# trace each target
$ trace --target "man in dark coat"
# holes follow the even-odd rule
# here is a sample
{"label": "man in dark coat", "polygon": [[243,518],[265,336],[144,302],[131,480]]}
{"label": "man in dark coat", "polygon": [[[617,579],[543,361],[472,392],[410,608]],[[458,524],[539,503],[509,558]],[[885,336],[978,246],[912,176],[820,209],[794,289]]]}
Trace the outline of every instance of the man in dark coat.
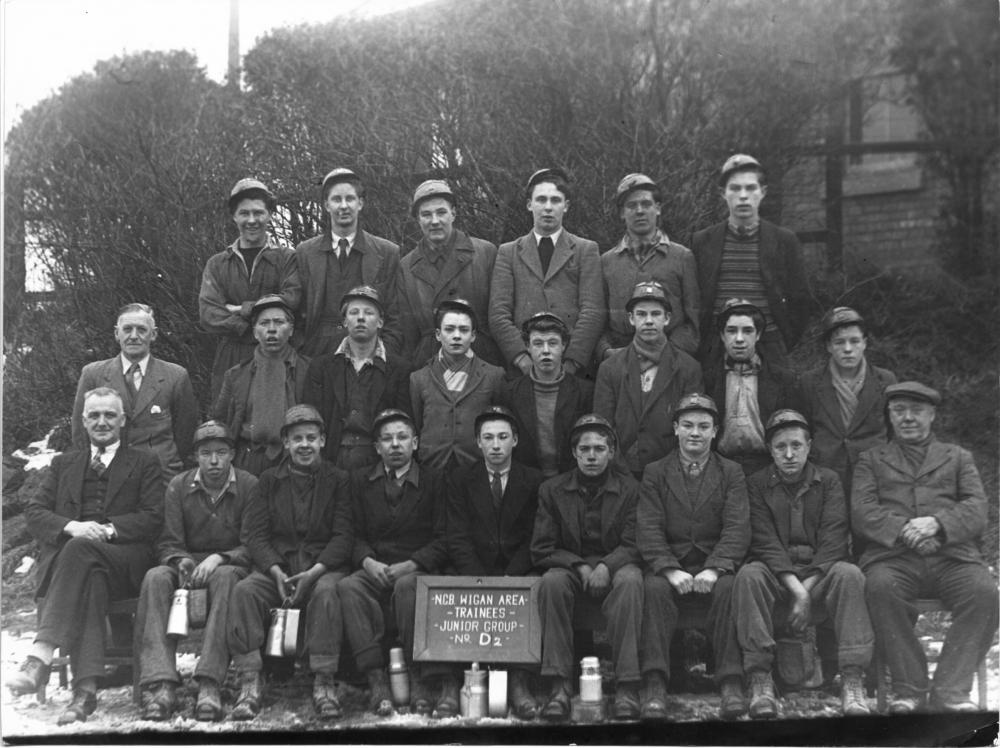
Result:
{"label": "man in dark coat", "polygon": [[643,692],[642,718],[661,719],[667,717],[665,694],[669,671],[669,651],[682,605],[708,604],[707,634],[714,654],[715,678],[722,691],[720,717],[731,720],[745,713],[742,663],[732,611],[733,577],[746,553],[751,537],[745,478],[739,466],[710,450],[717,431],[718,410],[711,398],[693,392],[682,397],[672,417],[679,447],[670,454],[648,466],[643,474],[637,516],[637,545],[647,567],[642,640]]}
{"label": "man in dark coat", "polygon": [[540,716],[549,721],[565,721],[570,715],[573,666],[573,619],[575,606],[599,606],[606,620],[616,683],[612,719],[629,721],[639,716],[638,685],[640,676],[639,643],[643,611],[642,579],[635,539],[638,484],[632,477],[611,467],[618,438],[607,420],[595,414],[587,414],[575,423],[570,436],[578,467],[544,482],[539,489],[539,505],[531,545],[533,564],[545,570],[539,589],[538,604],[542,627],[542,652],[541,675],[551,678],[550,694]]}
{"label": "man in dark coat", "polygon": [[308,371],[304,401],[316,407],[328,425],[327,440],[324,457],[345,470],[372,465],[379,461],[372,437],[372,424],[375,414],[388,408],[410,409],[409,380],[411,368],[406,360],[390,351],[382,340],[384,306],[382,297],[376,289],[369,286],[351,288],[343,297],[341,303],[348,334],[332,352],[321,355],[312,361]]}
{"label": "man in dark coat", "polygon": [[[354,545],[351,562],[354,572],[338,584],[346,632],[358,669],[366,674],[371,691],[370,710],[383,717],[394,712],[385,666],[383,651],[387,615],[392,619],[408,665],[412,671],[417,577],[440,572],[447,559],[444,482],[441,475],[413,461],[419,438],[409,414],[392,408],[377,414],[372,427],[380,462],[374,466],[352,471]],[[413,710],[420,715],[434,711],[438,717],[453,717],[458,715],[458,682],[447,665],[436,707],[430,703],[428,681],[435,672],[435,665],[423,665],[411,692]]]}
{"label": "man in dark coat", "polygon": [[90,447],[56,456],[42,485],[25,510],[29,529],[40,545],[36,599],[40,600],[39,624],[32,650],[19,672],[5,680],[13,693],[31,693],[47,682],[55,648],[69,653],[74,680],[72,701],[58,719],[59,725],[85,720],[96,708],[97,679],[104,674],[106,615],[109,601],[133,597],[138,593],[143,576],[153,561],[153,547],[163,523],[164,482],[158,460],[153,454],[127,447],[120,438],[125,419],[121,395],[111,389],[102,387],[83,394],[81,423]]}
{"label": "man in dark coat", "polygon": [[[951,712],[977,711],[980,707],[967,699],[974,674],[998,631],[998,590],[979,547],[987,524],[987,499],[971,454],[959,446],[938,441],[931,429],[941,397],[937,391],[918,382],[909,381],[891,385],[884,391],[891,432],[888,444],[874,447],[861,454],[855,471],[852,502],[853,530],[868,542],[859,562],[866,576],[866,597],[879,649],[892,674],[894,697],[889,706],[891,714],[906,714],[923,709]],[[915,633],[912,600],[919,597],[939,597],[951,612],[952,620],[930,684],[923,647]]]}
{"label": "man in dark coat", "polygon": [[[872,660],[874,637],[864,597],[864,575],[849,561],[846,510],[841,486],[834,472],[808,462],[811,442],[809,424],[800,413],[788,409],[775,412],[768,421],[766,435],[774,463],[751,476],[748,481],[752,537],[748,562],[736,574],[733,609],[744,666],[752,687],[749,711],[752,718],[774,717],[778,714],[771,673],[775,657],[775,628],[791,629],[793,634],[801,637],[812,623],[821,622],[832,625],[837,645],[837,663],[841,676],[841,705],[844,716],[869,715],[862,674]],[[776,604],[788,613],[786,620],[775,623]]]}
{"label": "man in dark coat", "polygon": [[262,694],[262,649],[266,640],[271,608],[305,606],[304,648],[313,677],[313,708],[321,720],[339,719],[343,713],[335,692],[334,679],[339,660],[343,625],[336,584],[348,570],[352,543],[351,502],[348,474],[322,459],[324,423],[314,407],[302,404],[287,409],[282,433],[289,459],[262,474],[245,515],[241,536],[253,560],[254,571],[235,586],[230,603],[229,647],[240,681],[240,691],[232,713],[233,720],[252,720],[260,710]]}
{"label": "man in dark coat", "polygon": [[548,312],[539,312],[528,319],[522,327],[522,337],[533,363],[529,373],[504,382],[498,401],[513,412],[522,426],[518,435],[514,456],[521,463],[541,470],[547,478],[572,469],[575,463],[569,443],[569,432],[576,419],[591,410],[593,384],[565,371],[562,364],[563,354],[570,342],[569,331],[559,317]]}
{"label": "man in dark coat", "polygon": [[[764,169],[754,157],[743,154],[736,154],[727,159],[721,170],[721,194],[727,205],[729,214],[726,220],[694,234],[691,247],[697,264],[702,314],[701,331],[712,330],[712,318],[722,310],[723,304],[728,298],[745,298],[762,310],[766,322],[758,347],[772,363],[783,365],[787,354],[798,342],[808,322],[810,295],[800,244],[794,232],[759,218],[759,206],[767,190]],[[699,357],[704,365],[722,355],[719,340],[712,335],[703,335]]]}
{"label": "man in dark coat", "polygon": [[303,334],[302,352],[312,358],[335,351],[348,332],[340,302],[345,293],[358,286],[365,285],[376,289],[384,306],[382,338],[390,351],[399,352],[402,347],[396,284],[399,268],[399,247],[393,242],[360,229],[359,216],[365,205],[365,189],[359,176],[348,168],[334,168],[324,179],[322,185],[322,202],[330,217],[330,230],[298,245],[295,250],[303,295],[299,310],[303,323],[298,326]]}

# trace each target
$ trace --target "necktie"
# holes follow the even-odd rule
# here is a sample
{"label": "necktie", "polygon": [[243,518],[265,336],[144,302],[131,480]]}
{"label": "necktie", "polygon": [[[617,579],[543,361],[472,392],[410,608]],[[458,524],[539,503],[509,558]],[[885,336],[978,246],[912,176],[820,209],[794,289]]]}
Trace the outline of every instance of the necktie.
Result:
{"label": "necktie", "polygon": [[501,473],[497,471],[492,472],[491,491],[493,497],[494,507],[499,508],[501,501],[503,492],[501,478]]}
{"label": "necktie", "polygon": [[98,447],[97,452],[91,460],[91,466],[95,473],[100,477],[103,475],[107,468],[102,462],[101,458],[105,451],[104,447]]}
{"label": "necktie", "polygon": [[692,462],[689,466],[688,470],[690,477],[698,477],[701,472],[701,466],[696,462]]}
{"label": "necktie", "polygon": [[138,363],[133,363],[128,370],[125,377],[127,386],[130,388],[131,393],[134,397],[141,387],[142,379],[142,375],[140,367]]}
{"label": "necktie", "polygon": [[338,258],[341,269],[343,269],[346,264],[348,258],[349,244],[348,240],[342,237],[338,242]]}
{"label": "necktie", "polygon": [[543,274],[547,274],[554,250],[554,245],[552,239],[549,237],[543,237],[538,244],[538,252],[543,272]]}

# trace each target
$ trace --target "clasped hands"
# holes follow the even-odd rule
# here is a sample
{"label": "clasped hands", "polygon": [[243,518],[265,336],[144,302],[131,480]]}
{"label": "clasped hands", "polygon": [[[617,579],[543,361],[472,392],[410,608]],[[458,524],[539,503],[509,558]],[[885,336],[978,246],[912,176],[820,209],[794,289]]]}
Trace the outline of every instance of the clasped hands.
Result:
{"label": "clasped hands", "polygon": [[290,576],[277,564],[271,566],[269,572],[276,585],[279,594],[285,607],[299,607],[307,601],[313,585],[327,570],[325,565],[321,563],[316,563],[309,569]]}
{"label": "clasped hands", "polygon": [[592,567],[586,563],[577,565],[576,570],[582,584],[584,590],[594,598],[600,598],[607,594],[610,585],[611,577],[609,569],[603,562],[599,562],[596,566]]}
{"label": "clasped hands", "polygon": [[665,577],[678,594],[684,595],[693,592],[702,594],[711,592],[719,576],[719,572],[711,568],[705,568],[696,575],[692,575],[680,568],[672,568],[664,572]]}
{"label": "clasped hands", "polygon": [[386,564],[368,556],[362,562],[363,569],[376,583],[380,588],[385,589],[393,587],[396,582],[403,577],[418,570],[418,565],[412,559],[392,564]]}
{"label": "clasped hands", "polygon": [[81,521],[71,520],[63,527],[63,532],[72,537],[80,537],[92,540],[98,542],[109,542],[114,536],[114,532],[110,523],[106,524],[102,524],[95,521]]}
{"label": "clasped hands", "polygon": [[914,517],[907,521],[900,532],[899,539],[909,548],[921,555],[929,555],[937,552],[941,546],[941,542],[937,536],[941,529],[941,525],[934,516]]}

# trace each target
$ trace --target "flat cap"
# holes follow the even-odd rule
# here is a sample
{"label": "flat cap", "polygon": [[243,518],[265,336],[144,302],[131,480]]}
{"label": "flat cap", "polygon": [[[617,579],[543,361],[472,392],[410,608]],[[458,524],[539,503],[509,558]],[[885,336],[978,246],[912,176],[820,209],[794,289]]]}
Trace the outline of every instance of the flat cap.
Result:
{"label": "flat cap", "polygon": [[286,412],[281,430],[281,435],[284,436],[290,428],[301,424],[312,423],[318,425],[321,431],[325,431],[325,424],[323,418],[315,407],[305,404],[292,405]]}
{"label": "flat cap", "polygon": [[478,414],[474,421],[474,433],[478,436],[481,424],[487,421],[494,420],[503,420],[508,422],[513,428],[516,434],[519,428],[519,421],[513,412],[509,409],[503,406],[491,406]]}
{"label": "flat cap", "polygon": [[529,191],[537,184],[544,181],[554,179],[560,179],[565,182],[569,183],[571,181],[566,171],[561,168],[555,167],[553,168],[545,168],[535,171],[529,178],[526,187]]}
{"label": "flat cap", "polygon": [[709,396],[699,393],[690,393],[681,397],[674,412],[674,421],[683,413],[695,411],[704,411],[712,414],[717,423],[718,419],[718,410],[715,401]]}
{"label": "flat cap", "polygon": [[560,317],[553,313],[548,311],[541,311],[532,315],[522,323],[521,329],[524,336],[528,336],[533,328],[538,324],[544,322],[554,324],[558,326],[568,334],[568,328],[565,323]]}
{"label": "flat cap", "polygon": [[745,314],[749,316],[759,315],[763,316],[762,310],[758,307],[748,300],[743,298],[730,298],[724,302],[723,307],[716,316],[716,320],[720,323],[733,314]]}
{"label": "flat cap", "polygon": [[412,216],[416,217],[420,203],[430,198],[437,197],[442,197],[446,198],[454,205],[456,201],[455,195],[447,181],[433,179],[422,182],[415,190],[411,202],[410,211]]}
{"label": "flat cap", "polygon": [[231,191],[227,202],[230,212],[234,211],[239,202],[245,193],[252,192],[260,192],[264,193],[264,199],[268,204],[268,208],[271,209],[274,199],[274,197],[270,190],[259,180],[251,178],[245,178],[236,182]]}
{"label": "flat cap", "polygon": [[657,189],[657,185],[651,178],[644,174],[640,173],[632,173],[625,176],[618,185],[615,196],[615,200],[616,204],[620,205],[626,196],[631,192],[640,189],[644,189],[653,190]]}
{"label": "flat cap", "polygon": [[660,303],[668,314],[673,310],[664,288],[658,281],[643,281],[635,285],[631,298],[626,302],[626,311],[631,312],[635,305],[642,301],[652,301]]}
{"label": "flat cap", "polygon": [[824,336],[829,336],[835,329],[846,326],[857,325],[864,326],[865,322],[862,316],[852,308],[844,306],[840,306],[832,309],[823,316],[821,323]]}
{"label": "flat cap", "polygon": [[328,186],[337,183],[347,181],[360,181],[360,177],[352,170],[347,168],[339,167],[330,171],[323,179],[321,185],[321,192],[325,192]]}
{"label": "flat cap", "polygon": [[754,167],[763,170],[763,168],[757,159],[747,154],[734,154],[728,158],[722,167],[720,178],[720,182],[724,187],[729,177],[733,172],[750,167]]}
{"label": "flat cap", "polygon": [[341,297],[340,307],[342,311],[350,299],[356,299],[368,301],[375,305],[383,316],[385,312],[378,290],[371,286],[367,285],[362,285],[351,288]]}
{"label": "flat cap", "polygon": [[291,309],[279,295],[275,294],[267,294],[256,300],[252,306],[251,311],[251,321],[256,322],[257,316],[263,311],[269,308],[282,308],[292,318],[294,314]]}
{"label": "flat cap", "polygon": [[395,421],[402,421],[408,423],[412,429],[416,432],[416,427],[412,418],[409,414],[402,410],[393,408],[383,410],[376,414],[373,420],[372,431],[373,438],[377,440],[382,426],[387,423]]}
{"label": "flat cap", "polygon": [[780,429],[790,427],[800,427],[805,429],[808,434],[812,435],[812,429],[807,419],[800,412],[790,409],[781,409],[773,413],[768,420],[765,429],[765,441],[770,441],[772,435]]}
{"label": "flat cap", "polygon": [[908,398],[929,403],[937,407],[941,402],[942,398],[939,392],[919,382],[913,381],[905,381],[887,386],[884,392],[885,398],[887,403],[895,398]]}
{"label": "flat cap", "polygon": [[617,442],[617,435],[611,423],[605,418],[595,413],[590,413],[579,417],[574,423],[570,432],[571,439],[575,434],[586,431],[596,431],[606,433],[613,441]]}
{"label": "flat cap", "polygon": [[469,301],[463,298],[443,299],[434,310],[436,316],[440,313],[442,314],[449,311],[462,313],[468,315],[473,321],[475,327],[477,327],[477,318],[474,309]]}
{"label": "flat cap", "polygon": [[203,442],[211,440],[220,440],[228,443],[231,447],[235,445],[235,440],[228,426],[220,421],[214,420],[208,420],[199,425],[194,432],[193,441],[193,446],[196,447]]}

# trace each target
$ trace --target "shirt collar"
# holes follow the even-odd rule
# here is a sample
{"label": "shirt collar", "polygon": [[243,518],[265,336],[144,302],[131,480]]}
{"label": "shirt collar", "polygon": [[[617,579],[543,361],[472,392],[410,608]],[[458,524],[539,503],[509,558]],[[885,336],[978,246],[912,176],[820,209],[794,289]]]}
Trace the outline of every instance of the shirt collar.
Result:
{"label": "shirt collar", "polygon": [[[405,472],[404,482],[408,482],[415,487],[419,488],[419,481],[420,473],[419,464],[415,461],[411,461],[408,467],[401,472],[400,470],[395,471],[396,479],[400,478]],[[380,480],[384,480],[388,478],[384,464],[380,461],[373,466],[368,478],[370,482]]]}
{"label": "shirt collar", "polygon": [[727,227],[730,232],[738,236],[754,236],[758,233],[760,225],[759,218],[756,223],[748,226],[744,226],[738,225],[731,220],[727,220]]}
{"label": "shirt collar", "polygon": [[[141,375],[145,378],[151,354],[148,354],[138,362]],[[122,354],[119,356],[122,367],[122,371],[123,375],[127,374],[133,363]]]}
{"label": "shirt collar", "polygon": [[[555,232],[547,237],[552,240],[554,247],[557,243],[563,232],[563,228],[561,228]],[[537,244],[535,245],[540,244],[541,239],[544,237],[533,230],[534,237]]]}
{"label": "shirt collar", "polygon": [[[333,355],[341,355],[352,363],[358,360],[355,355],[350,345],[350,337],[345,337],[339,345]],[[375,359],[381,359],[384,363],[386,360],[386,351],[384,343],[380,337],[377,341],[372,357],[360,361],[372,361]]]}
{"label": "shirt collar", "polygon": [[[110,463],[114,458],[122,441],[118,440],[112,444],[103,446],[102,463],[106,465]],[[90,448],[91,459],[97,456],[99,448],[91,443]]]}
{"label": "shirt collar", "polygon": [[348,254],[355,248],[355,242],[357,235],[356,231],[348,236],[340,236],[332,232],[331,233],[331,247],[334,252],[337,250],[340,239],[346,239],[348,242]]}
{"label": "shirt collar", "polygon": [[[198,489],[207,491],[211,490],[204,486],[200,468],[197,468],[194,477],[193,475],[191,486],[190,485],[191,490]],[[223,492],[227,491],[235,484],[236,478],[235,470],[234,466],[230,465],[230,470],[223,489]]]}
{"label": "shirt collar", "polygon": [[497,471],[487,463],[484,462],[488,475],[492,479],[494,473],[499,472],[502,479],[506,479],[509,475],[511,470],[511,464],[509,464],[507,468],[503,470]]}
{"label": "shirt collar", "polygon": [[702,459],[697,461],[687,459],[679,449],[678,454],[682,468],[686,472],[689,470],[691,465],[697,464],[701,470],[704,470],[711,455],[711,452],[707,453]]}

